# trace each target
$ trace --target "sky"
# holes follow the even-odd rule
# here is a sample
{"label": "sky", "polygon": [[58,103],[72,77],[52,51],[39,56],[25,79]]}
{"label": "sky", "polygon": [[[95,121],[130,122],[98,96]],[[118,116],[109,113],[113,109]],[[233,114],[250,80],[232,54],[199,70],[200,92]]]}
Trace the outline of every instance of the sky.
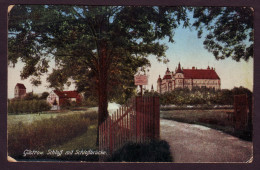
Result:
{"label": "sky", "polygon": [[221,89],[230,89],[242,86],[247,88],[253,92],[253,59],[251,58],[247,62],[243,60],[237,62],[231,58],[227,58],[223,60],[216,60],[213,54],[209,52],[204,48],[203,43],[203,39],[197,39],[197,32],[194,30],[179,28],[176,31],[174,39],[176,43],[168,43],[169,48],[166,52],[166,57],[170,60],[167,64],[159,63],[155,56],[148,56],[151,63],[151,67],[148,74],[149,78],[146,88],[150,90],[152,85],[156,91],[157,84],[157,80],[159,75],[163,77],[168,66],[171,71],[175,71],[176,66],[177,67],[179,62],[184,69],[191,69],[193,66],[199,69],[205,69],[209,66],[215,68],[216,73],[218,74],[221,80]]}
{"label": "sky", "polygon": [[[174,39],[175,43],[168,43],[168,40],[162,40],[169,48],[166,52],[166,56],[170,61],[166,64],[161,63],[163,62],[158,62],[155,56],[150,56],[147,58],[151,61],[151,66],[147,75],[149,76],[148,81],[148,85],[144,87],[150,90],[152,85],[156,91],[157,85],[157,80],[159,75],[163,76],[168,66],[170,71],[174,71],[180,61],[181,66],[186,69],[189,68],[196,67],[199,69],[205,69],[209,66],[215,68],[216,73],[218,74],[221,80],[221,89],[230,89],[241,86],[245,87],[252,91],[253,91],[253,60],[251,57],[248,62],[242,60],[238,62],[229,58],[222,60],[216,60],[212,53],[209,53],[203,46],[203,39],[197,39],[197,32],[188,28],[179,27],[175,32]],[[45,91],[49,92],[53,89],[48,88],[48,84],[46,81],[47,74],[42,77],[42,85],[35,87],[32,86],[29,79],[21,80],[20,73],[24,64],[19,61],[14,68],[8,66],[8,98],[14,98],[14,88],[17,83],[23,83],[26,87],[28,92],[41,93]],[[75,90],[75,86],[73,85],[69,87],[65,87],[64,91],[65,90]],[[50,65],[49,72],[55,67],[53,60]]]}

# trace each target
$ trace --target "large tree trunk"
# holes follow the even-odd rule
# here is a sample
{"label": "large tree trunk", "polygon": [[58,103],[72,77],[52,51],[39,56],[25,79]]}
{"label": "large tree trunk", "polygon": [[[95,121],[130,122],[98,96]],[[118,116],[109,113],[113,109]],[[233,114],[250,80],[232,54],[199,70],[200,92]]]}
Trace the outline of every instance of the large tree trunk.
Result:
{"label": "large tree trunk", "polygon": [[99,101],[98,99],[98,125],[99,125],[105,121],[108,115],[107,107],[108,107],[107,89],[107,77],[106,70],[104,70],[102,76],[100,76],[98,86],[99,86],[98,93],[99,96],[98,97]]}
{"label": "large tree trunk", "polygon": [[[107,88],[108,78],[108,69],[106,61],[107,59],[106,49],[104,46],[101,51],[101,54],[99,58],[99,66],[98,64],[99,70],[97,79],[98,83],[98,127],[107,119],[108,115],[108,109],[107,111],[108,103],[108,92]],[[97,131],[97,146],[99,143],[99,128]]]}

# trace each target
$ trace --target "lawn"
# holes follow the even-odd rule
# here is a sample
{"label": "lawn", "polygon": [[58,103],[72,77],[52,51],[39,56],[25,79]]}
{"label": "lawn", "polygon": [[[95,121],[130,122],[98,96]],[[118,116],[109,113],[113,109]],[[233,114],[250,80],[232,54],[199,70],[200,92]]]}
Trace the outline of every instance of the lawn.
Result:
{"label": "lawn", "polygon": [[54,118],[58,116],[59,115],[65,115],[63,116],[74,114],[83,114],[87,112],[92,112],[97,110],[97,108],[92,108],[82,107],[79,109],[72,110],[56,111],[52,111],[39,113],[27,114],[18,114],[16,115],[12,114],[8,114],[7,119],[8,128],[9,127],[17,124],[20,122],[22,122],[24,124],[29,124],[35,121],[45,119]]}
{"label": "lawn", "polygon": [[228,116],[226,112],[229,111],[233,111],[229,109],[218,109],[212,110],[214,109],[210,110],[176,110],[160,111],[160,117],[166,119],[182,122],[186,123],[197,124],[209,127],[215,129],[219,130],[232,135],[238,137],[242,139],[251,141],[252,139],[251,132],[246,130],[244,131],[238,131],[233,128],[232,123],[232,122],[228,120]]}
{"label": "lawn", "polygon": [[53,148],[51,149],[62,150],[68,150],[66,151],[73,150],[78,150],[85,149],[89,150],[89,149],[93,150],[97,150],[98,149],[96,145],[97,129],[97,125],[91,125],[88,129],[88,131],[81,135],[77,137],[76,137],[69,141],[63,144]]}
{"label": "lawn", "polygon": [[230,123],[227,116],[226,111],[233,111],[231,110],[221,110],[217,109],[219,110],[177,110],[161,111],[160,114],[161,117],[167,119],[172,119],[178,121],[189,123],[203,123],[214,124],[224,126],[230,126]]}
{"label": "lawn", "polygon": [[[20,159],[24,159],[22,155],[25,149],[33,150],[37,150],[45,153],[41,156],[25,157],[28,159],[32,158],[35,159],[48,159],[50,158],[68,160],[84,160],[86,161],[97,160],[97,157],[90,156],[86,160],[86,156],[69,156],[65,155],[65,151],[90,150],[97,150],[96,142],[97,126],[97,113],[95,108],[90,109],[84,108],[85,109],[80,108],[82,109],[68,110],[60,112],[47,112],[39,114],[28,114],[12,115],[8,115],[8,150],[11,155],[9,155]],[[51,151],[63,151],[62,156],[47,154]]]}
{"label": "lawn", "polygon": [[[93,152],[98,151],[98,148],[96,144],[97,130],[97,125],[95,124],[96,125],[91,125],[86,132],[60,145],[50,147],[43,152],[46,153],[53,153],[53,155],[46,158],[54,160],[60,161],[58,160],[67,161],[92,161],[97,162],[99,161],[99,157],[93,154],[94,153],[88,155],[84,154],[80,155],[77,155],[77,153],[83,153],[84,151],[90,153],[92,150]],[[61,152],[62,150],[62,155],[58,155],[55,153]]]}

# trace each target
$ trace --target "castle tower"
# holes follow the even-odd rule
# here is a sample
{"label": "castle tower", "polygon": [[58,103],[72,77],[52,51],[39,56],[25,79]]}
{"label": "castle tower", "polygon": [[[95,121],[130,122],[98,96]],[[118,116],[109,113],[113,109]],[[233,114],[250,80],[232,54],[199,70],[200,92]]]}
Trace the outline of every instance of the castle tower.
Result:
{"label": "castle tower", "polygon": [[178,67],[176,71],[176,73],[183,73],[183,69],[182,71],[180,63],[179,61]]}
{"label": "castle tower", "polygon": [[171,71],[170,73],[168,66],[167,69],[165,73],[165,75],[171,75]]}
{"label": "castle tower", "polygon": [[182,68],[181,67],[180,63],[179,61],[178,67],[176,71],[175,78],[175,87],[183,88],[184,86],[184,73]]}

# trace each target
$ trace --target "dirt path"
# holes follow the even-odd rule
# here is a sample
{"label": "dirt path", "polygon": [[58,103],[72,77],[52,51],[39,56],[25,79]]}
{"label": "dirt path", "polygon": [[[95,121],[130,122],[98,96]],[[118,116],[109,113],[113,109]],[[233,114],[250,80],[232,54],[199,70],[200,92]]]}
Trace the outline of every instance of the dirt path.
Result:
{"label": "dirt path", "polygon": [[160,122],[160,133],[161,139],[166,140],[169,144],[171,148],[171,152],[174,160],[174,162],[245,162],[249,161],[252,156],[253,145],[252,142],[243,141],[237,138],[213,129],[208,128],[203,126],[177,122],[176,121],[161,119]]}

